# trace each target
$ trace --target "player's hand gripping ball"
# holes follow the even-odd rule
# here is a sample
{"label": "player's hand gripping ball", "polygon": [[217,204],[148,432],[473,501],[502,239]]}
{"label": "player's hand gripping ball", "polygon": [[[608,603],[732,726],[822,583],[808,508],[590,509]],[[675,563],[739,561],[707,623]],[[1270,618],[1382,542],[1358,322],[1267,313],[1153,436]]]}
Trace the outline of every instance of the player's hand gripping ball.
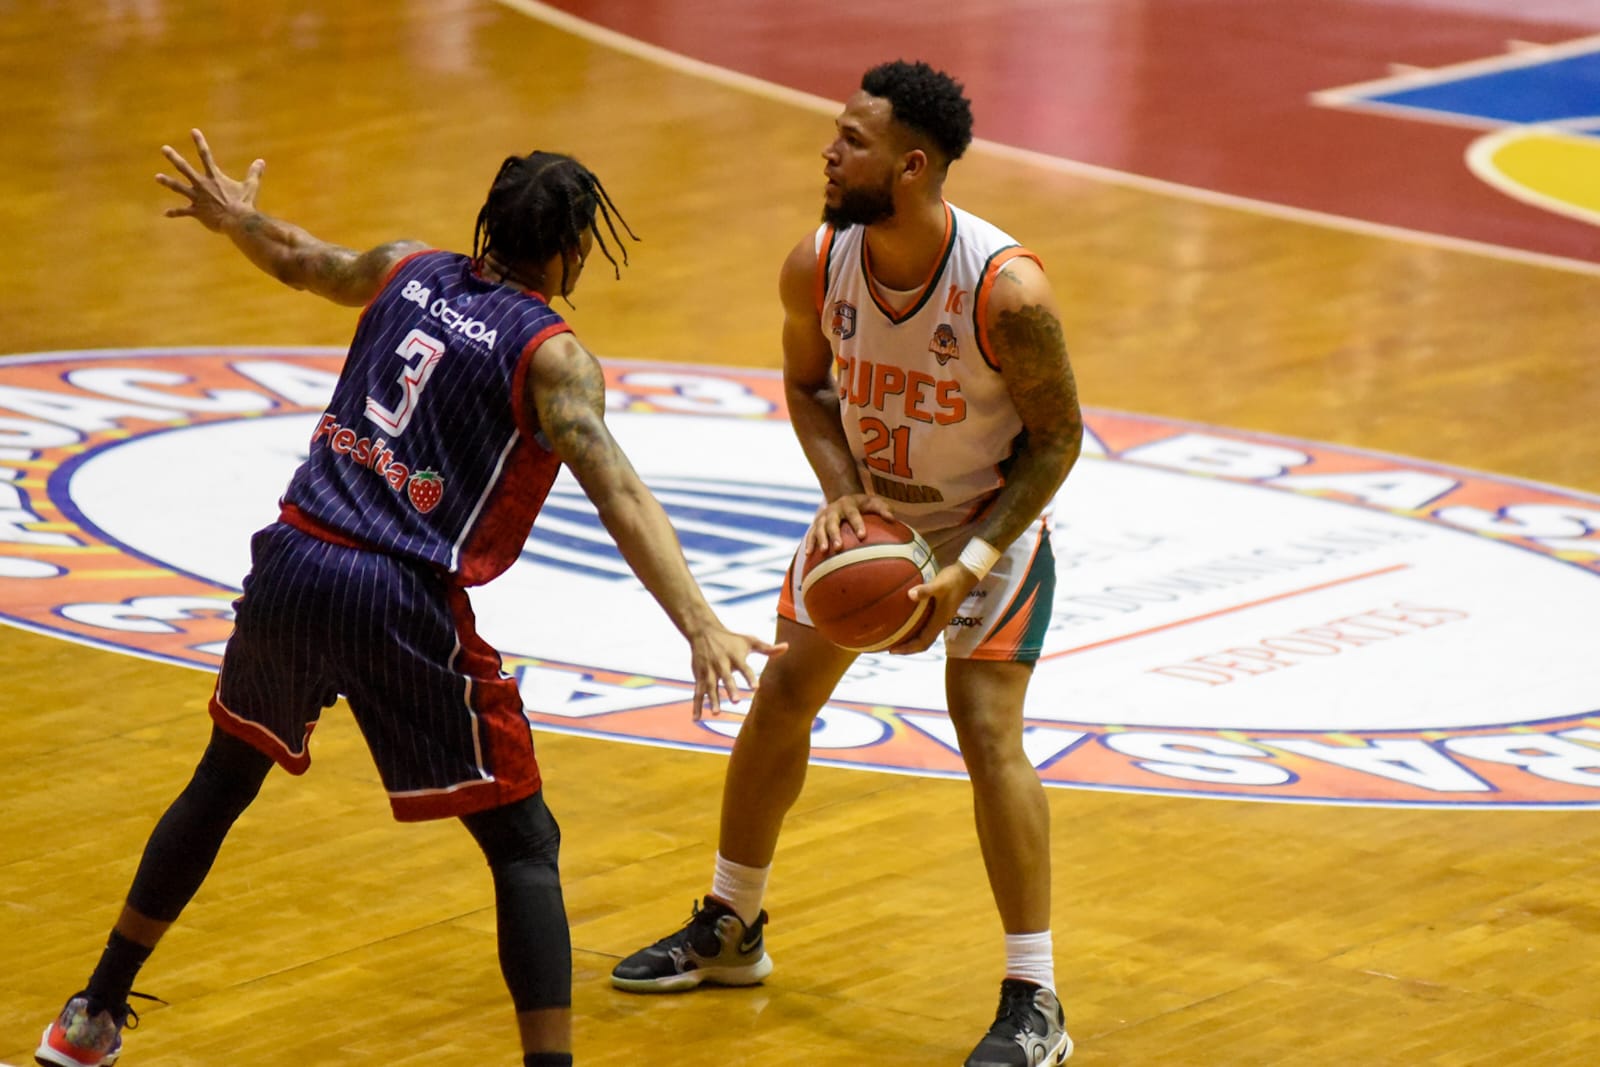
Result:
{"label": "player's hand gripping ball", "polygon": [[800,595],[814,627],[822,636],[840,647],[859,652],[883,651],[899,643],[921,628],[932,606],[932,601],[911,601],[907,591],[932,579],[937,569],[931,549],[921,535],[902,522],[869,512],[862,515],[867,532],[860,540],[847,522],[841,526],[841,547],[833,553],[814,547],[806,557]]}

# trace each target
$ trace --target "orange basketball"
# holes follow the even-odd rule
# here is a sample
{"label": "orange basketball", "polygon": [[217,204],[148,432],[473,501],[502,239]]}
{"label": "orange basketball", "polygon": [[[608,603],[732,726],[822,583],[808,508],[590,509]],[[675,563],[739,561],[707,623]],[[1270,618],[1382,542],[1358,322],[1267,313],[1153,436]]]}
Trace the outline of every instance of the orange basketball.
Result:
{"label": "orange basketball", "polygon": [[881,651],[900,642],[920,628],[932,606],[928,601],[912,602],[907,591],[930,580],[937,570],[931,549],[921,535],[902,522],[871,513],[863,514],[867,535],[859,540],[848,523],[841,527],[842,546],[832,554],[814,547],[805,559],[801,595],[813,626],[820,634],[840,647],[861,652]]}

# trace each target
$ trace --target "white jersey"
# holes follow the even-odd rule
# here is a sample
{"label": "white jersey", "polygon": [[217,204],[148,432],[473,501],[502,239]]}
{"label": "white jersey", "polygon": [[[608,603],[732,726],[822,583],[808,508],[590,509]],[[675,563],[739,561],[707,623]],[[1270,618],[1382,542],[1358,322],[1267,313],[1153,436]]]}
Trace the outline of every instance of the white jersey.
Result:
{"label": "white jersey", "polygon": [[990,290],[1002,266],[1018,256],[1039,260],[1006,233],[976,216],[946,203],[946,238],[936,267],[920,288],[910,293],[888,292],[871,280],[864,227],[854,225],[838,231],[825,224],[817,232],[817,307],[835,357],[844,430],[868,490],[893,501],[896,515],[927,535],[964,525],[981,513],[999,491],[1022,424],[1001,376],[985,325]]}

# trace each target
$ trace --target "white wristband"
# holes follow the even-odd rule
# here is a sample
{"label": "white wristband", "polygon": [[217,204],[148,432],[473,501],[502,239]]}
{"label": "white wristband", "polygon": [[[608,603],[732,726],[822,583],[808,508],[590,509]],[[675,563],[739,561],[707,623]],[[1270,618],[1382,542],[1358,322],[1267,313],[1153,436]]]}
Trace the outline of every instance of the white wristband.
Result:
{"label": "white wristband", "polygon": [[1001,555],[1000,551],[981,538],[974,537],[964,547],[958,559],[959,563],[981,580],[986,577]]}

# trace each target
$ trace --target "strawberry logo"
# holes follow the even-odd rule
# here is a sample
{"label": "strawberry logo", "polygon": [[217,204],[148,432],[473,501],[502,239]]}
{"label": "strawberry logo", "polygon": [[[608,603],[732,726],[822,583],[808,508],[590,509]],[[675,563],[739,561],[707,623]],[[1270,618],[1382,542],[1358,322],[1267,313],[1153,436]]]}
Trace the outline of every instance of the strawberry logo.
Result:
{"label": "strawberry logo", "polygon": [[412,475],[407,484],[407,495],[410,501],[419,512],[426,514],[435,508],[442,498],[444,483],[437,473],[429,470],[422,470]]}

